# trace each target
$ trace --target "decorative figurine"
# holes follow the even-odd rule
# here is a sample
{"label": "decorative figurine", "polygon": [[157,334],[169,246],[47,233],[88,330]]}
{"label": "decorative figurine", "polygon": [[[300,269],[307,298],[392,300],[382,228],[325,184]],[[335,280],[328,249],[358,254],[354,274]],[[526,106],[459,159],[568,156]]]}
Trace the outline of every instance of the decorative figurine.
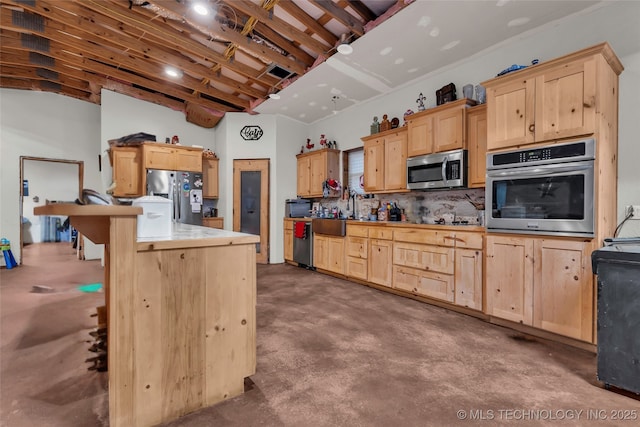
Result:
{"label": "decorative figurine", "polygon": [[305,145],[301,146],[301,149],[299,154],[303,154],[304,152],[304,146]]}
{"label": "decorative figurine", "polygon": [[321,147],[327,145],[327,141],[324,134],[321,134],[319,143]]}
{"label": "decorative figurine", "polygon": [[380,124],[380,130],[381,132],[386,131],[391,129],[391,124],[386,113],[385,115],[384,113],[382,122]]}
{"label": "decorative figurine", "polygon": [[371,135],[378,133],[380,131],[380,127],[377,116],[374,116],[373,121],[373,122],[370,127],[371,131]]}
{"label": "decorative figurine", "polygon": [[425,98],[422,93],[420,93],[418,98],[416,101],[418,104],[418,111],[424,111],[425,109],[424,101],[426,100],[426,96]]}
{"label": "decorative figurine", "polygon": [[315,145],[310,143],[310,138],[307,138],[306,148],[309,150],[311,150],[314,146]]}
{"label": "decorative figurine", "polygon": [[407,117],[415,113],[410,109],[409,109],[404,113],[403,117],[404,121],[403,126],[406,126],[407,124]]}
{"label": "decorative figurine", "polygon": [[398,128],[399,124],[399,119],[396,117],[394,117],[391,121],[391,128],[393,129]]}

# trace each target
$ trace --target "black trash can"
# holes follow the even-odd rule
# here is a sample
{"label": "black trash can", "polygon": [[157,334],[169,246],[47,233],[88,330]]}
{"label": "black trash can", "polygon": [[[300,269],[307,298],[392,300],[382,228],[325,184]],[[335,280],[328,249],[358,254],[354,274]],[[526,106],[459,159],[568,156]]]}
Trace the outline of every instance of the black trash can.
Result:
{"label": "black trash can", "polygon": [[636,244],[614,244],[592,252],[592,268],[597,277],[597,379],[605,383],[605,387],[613,386],[640,394],[640,241]]}

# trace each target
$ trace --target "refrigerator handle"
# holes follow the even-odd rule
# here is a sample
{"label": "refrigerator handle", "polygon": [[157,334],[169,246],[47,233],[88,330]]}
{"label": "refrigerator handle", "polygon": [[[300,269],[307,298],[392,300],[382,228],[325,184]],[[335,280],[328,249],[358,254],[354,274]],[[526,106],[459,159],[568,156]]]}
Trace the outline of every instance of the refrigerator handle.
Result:
{"label": "refrigerator handle", "polygon": [[176,222],[181,222],[181,203],[180,182],[178,182],[178,174],[176,173],[175,183],[174,186],[175,210],[175,214]]}

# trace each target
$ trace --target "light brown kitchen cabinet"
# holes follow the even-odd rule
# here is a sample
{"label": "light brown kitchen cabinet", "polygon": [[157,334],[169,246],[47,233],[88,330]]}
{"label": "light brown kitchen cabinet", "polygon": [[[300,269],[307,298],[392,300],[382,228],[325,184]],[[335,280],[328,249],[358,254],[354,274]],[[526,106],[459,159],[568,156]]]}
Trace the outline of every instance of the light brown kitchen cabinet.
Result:
{"label": "light brown kitchen cabinet", "polygon": [[368,227],[349,224],[347,224],[345,254],[345,272],[348,277],[364,280],[368,280]]}
{"label": "light brown kitchen cabinet", "polygon": [[367,137],[362,138],[364,145],[364,186],[365,192],[371,193],[390,192],[407,192],[406,173],[407,145],[407,131],[404,129],[395,129]]}
{"label": "light brown kitchen cabinet", "polygon": [[383,227],[372,227],[369,231],[369,248],[368,281],[380,285],[388,287],[392,287],[393,246],[392,237],[392,231]]}
{"label": "light brown kitchen cabinet", "polygon": [[202,225],[206,227],[209,227],[219,229],[223,229],[224,227],[224,218],[222,217],[205,217],[207,218],[202,218]]}
{"label": "light brown kitchen cabinet", "polygon": [[328,256],[328,241],[329,237],[324,235],[320,235],[315,233],[313,235],[313,264],[317,269],[328,270],[329,263]]}
{"label": "light brown kitchen cabinet", "polygon": [[202,148],[178,146],[169,144],[151,143],[143,143],[143,153],[144,165],[146,169],[175,170],[197,172],[202,172]]}
{"label": "light brown kitchen cabinet", "polygon": [[324,270],[340,274],[344,274],[344,238],[324,235],[314,233],[313,252],[313,258],[314,266],[318,269]]}
{"label": "light brown kitchen cabinet", "polygon": [[293,263],[293,250],[294,228],[294,221],[289,219],[285,219],[283,227],[284,231],[284,260]]}
{"label": "light brown kitchen cabinet", "polygon": [[487,141],[487,121],[486,104],[482,104],[468,109],[466,113],[467,121],[466,129],[467,133],[468,161],[468,187],[473,188],[484,187],[486,179],[486,163]]}
{"label": "light brown kitchen cabinet", "polygon": [[569,337],[585,341],[593,341],[593,290],[589,262],[590,245],[581,240],[571,239],[555,239],[509,236],[487,236],[486,278],[487,314],[528,325]]}
{"label": "light brown kitchen cabinet", "polygon": [[[323,149],[297,155],[297,195],[304,198],[323,197],[323,183],[328,179],[340,180],[339,173],[339,150],[325,148]],[[334,197],[339,197],[341,193],[332,191],[329,196]]]}
{"label": "light brown kitchen cabinet", "polygon": [[219,159],[215,158],[204,158],[202,161],[203,183],[203,197],[208,198],[219,198]]}
{"label": "light brown kitchen cabinet", "polygon": [[452,275],[442,274],[424,270],[394,265],[393,278],[394,276],[394,288],[402,290],[418,295],[425,296],[449,302],[453,302],[454,298],[454,280]]}
{"label": "light brown kitchen cabinet", "polygon": [[411,115],[407,117],[408,127],[407,157],[413,157],[428,154],[466,148],[466,108],[475,105],[475,101],[468,99],[463,99],[451,102]]}
{"label": "light brown kitchen cabinet", "polygon": [[482,304],[483,278],[482,274],[483,270],[483,254],[482,250],[474,249],[465,249],[455,248],[455,291],[454,304],[477,310],[482,310]]}
{"label": "light brown kitchen cabinet", "polygon": [[[622,66],[608,44],[605,43],[481,83],[487,90],[487,113],[488,151],[520,146],[545,141],[550,141],[592,134],[597,131],[598,116],[609,107],[610,91],[618,85],[610,80],[615,73],[615,79],[622,70]],[[616,102],[617,94],[613,93]]]}
{"label": "light brown kitchen cabinet", "polygon": [[116,197],[141,197],[145,192],[143,187],[142,170],[142,153],[140,147],[111,147],[110,153],[113,171],[113,181],[115,184],[112,194]]}

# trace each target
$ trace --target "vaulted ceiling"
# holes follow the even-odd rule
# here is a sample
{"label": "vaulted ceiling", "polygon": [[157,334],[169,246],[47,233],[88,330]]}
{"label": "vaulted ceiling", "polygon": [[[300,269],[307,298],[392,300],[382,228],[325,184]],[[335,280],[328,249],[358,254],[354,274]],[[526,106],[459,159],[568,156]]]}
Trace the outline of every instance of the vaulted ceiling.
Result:
{"label": "vaulted ceiling", "polygon": [[[333,55],[341,39],[352,42],[411,2],[398,0],[0,0],[0,87],[52,92],[99,104],[101,88],[107,89],[184,112],[188,121],[206,127],[214,127],[226,112],[251,112],[272,93],[276,93]],[[195,11],[195,5],[201,4],[203,16]]]}

